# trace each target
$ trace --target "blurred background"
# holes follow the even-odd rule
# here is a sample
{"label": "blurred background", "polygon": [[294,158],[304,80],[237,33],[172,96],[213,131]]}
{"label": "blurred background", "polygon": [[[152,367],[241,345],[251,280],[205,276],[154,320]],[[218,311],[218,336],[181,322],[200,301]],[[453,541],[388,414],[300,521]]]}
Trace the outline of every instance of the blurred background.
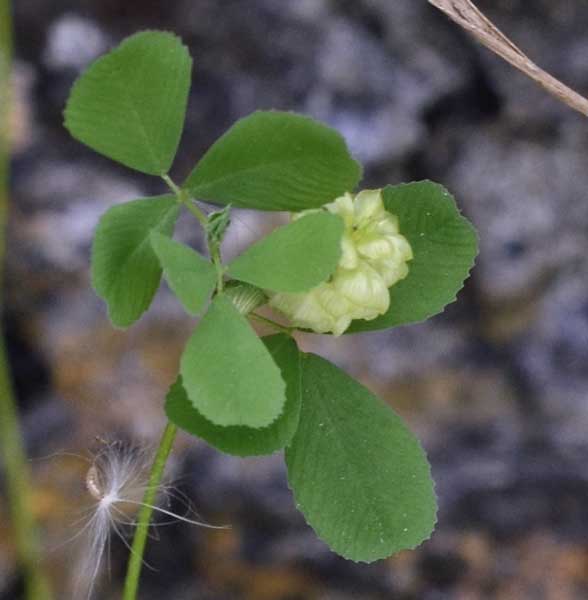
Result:
{"label": "blurred background", "polygon": [[[339,559],[319,541],[294,508],[281,455],[245,460],[225,456],[192,437],[179,437],[169,476],[208,522],[231,524],[232,530],[217,532],[178,524],[160,528],[148,551],[140,598],[181,600],[584,599],[588,593],[588,123],[466,36],[424,0],[166,0],[18,0],[15,4],[16,49],[13,176],[4,318],[10,357],[35,484],[34,509],[42,527],[44,559],[60,599],[68,600],[67,582],[74,570],[75,546],[63,543],[78,531],[88,457],[96,447],[95,436],[153,445],[163,427],[162,398],[175,375],[179,356],[193,326],[164,285],[148,315],[126,332],[113,330],[89,284],[90,241],[99,216],[114,203],[163,192],[163,183],[117,166],[69,138],[60,116],[72,82],[91,61],[130,34],[145,28],[169,29],[181,36],[196,59],[187,122],[173,176],[180,181],[215,138],[239,118],[257,109],[279,108],[307,113],[339,129],[366,170],[363,188],[430,177],[448,187],[480,233],[481,252],[476,269],[455,304],[429,322],[382,333],[331,338],[315,336],[300,338],[304,349],[318,351],[355,375],[405,418],[428,450],[440,500],[438,531],[420,548],[368,566]],[[583,93],[588,93],[588,6],[579,0],[480,0],[477,5],[541,65]],[[17,572],[5,504],[0,496],[0,600],[20,600],[23,586]],[[118,599],[128,551],[119,539],[112,540],[110,573],[103,577],[96,599]],[[246,211],[236,211],[229,242],[234,253],[273,225]],[[178,236],[198,247],[201,242],[190,219],[179,224]]]}

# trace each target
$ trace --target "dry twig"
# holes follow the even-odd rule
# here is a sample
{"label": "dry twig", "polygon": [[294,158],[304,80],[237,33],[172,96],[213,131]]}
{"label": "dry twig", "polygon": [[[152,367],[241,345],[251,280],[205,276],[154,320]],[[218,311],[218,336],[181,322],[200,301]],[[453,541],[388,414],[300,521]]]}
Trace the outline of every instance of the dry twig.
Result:
{"label": "dry twig", "polygon": [[492,23],[470,0],[427,0],[433,5],[474,36],[477,40],[538,83],[550,93],[575,110],[588,117],[588,100],[539,67]]}

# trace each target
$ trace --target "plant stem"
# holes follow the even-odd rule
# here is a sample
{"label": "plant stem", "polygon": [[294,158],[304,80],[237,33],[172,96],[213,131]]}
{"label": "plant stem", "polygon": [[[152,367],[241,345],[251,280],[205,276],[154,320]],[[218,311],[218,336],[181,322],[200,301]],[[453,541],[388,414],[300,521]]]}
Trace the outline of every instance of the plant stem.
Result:
{"label": "plant stem", "polygon": [[[51,596],[47,582],[40,569],[40,556],[37,533],[31,506],[30,476],[18,419],[18,412],[10,375],[3,333],[0,328],[0,450],[5,468],[9,506],[18,557],[24,571],[25,591],[27,600],[49,600]],[[12,12],[9,0],[0,0],[0,287],[3,281],[3,270],[6,247],[5,235],[8,210],[11,102],[12,44]]]}
{"label": "plant stem", "polygon": [[24,571],[25,591],[27,600],[48,600],[52,597],[48,584],[40,568],[40,556],[37,531],[31,508],[30,474],[23,446],[16,405],[7,364],[4,341],[0,335],[0,447],[5,467],[10,514],[18,557]]}
{"label": "plant stem", "polygon": [[[186,191],[180,188],[167,174],[163,174],[162,179],[166,182],[169,187],[175,194],[179,203],[183,204],[198,220],[208,234],[208,228],[209,220],[206,214],[198,208],[198,206],[191,201]],[[220,293],[223,291],[224,279],[224,269],[221,258],[219,244],[212,244],[208,238],[208,247],[211,258],[217,272],[217,292]]]}
{"label": "plant stem", "polygon": [[133,540],[127,571],[123,595],[123,600],[136,600],[147,537],[157,493],[160,485],[167,460],[171,452],[177,431],[176,426],[168,422],[162,435],[158,449],[152,467],[147,490],[143,500],[144,504],[139,511],[137,525]]}
{"label": "plant stem", "polygon": [[186,192],[174,183],[172,179],[167,174],[163,174],[162,178],[175,194],[179,202],[185,206],[198,220],[205,229],[208,222],[207,216],[194,204],[190,200]]}
{"label": "plant stem", "polygon": [[186,197],[181,201],[184,205],[199,221],[204,228],[208,222],[206,215],[193,203]]}
{"label": "plant stem", "polygon": [[284,326],[268,318],[262,316],[256,313],[249,313],[248,316],[266,324],[277,330],[287,334],[287,335],[291,335],[295,328],[291,327]]}
{"label": "plant stem", "polygon": [[217,273],[217,279],[216,290],[218,294],[222,293],[224,288],[224,268],[221,257],[220,253],[220,249],[218,244],[209,244],[209,250],[214,265]]}
{"label": "plant stem", "polygon": [[181,189],[175,183],[168,174],[162,174],[162,178],[170,188],[176,195],[179,198],[181,195]]}
{"label": "plant stem", "polygon": [[2,230],[0,234],[0,278],[1,280],[6,247],[5,232],[8,209],[9,181],[10,140],[12,96],[12,15],[10,0],[0,0],[0,226]]}
{"label": "plant stem", "polygon": [[[132,544],[123,593],[123,600],[136,600],[146,543],[157,492],[160,485],[167,460],[171,452],[177,431],[177,427],[173,423],[168,422],[162,436],[152,467],[147,490],[144,496],[142,505],[138,515],[137,525]],[[201,224],[207,233],[209,221],[207,216],[194,204],[190,200],[186,192],[176,185],[167,174],[162,174],[163,179],[174,193],[181,204],[185,205]],[[217,271],[217,291],[222,293],[224,269],[221,259],[219,244],[213,243],[208,239],[209,252]]]}
{"label": "plant stem", "polygon": [[[169,421],[162,435],[152,467],[146,492],[138,516],[137,525],[132,544],[123,593],[123,600],[136,600],[148,533],[158,490],[162,479],[163,473],[177,433],[177,427]],[[163,174],[162,178],[176,195],[178,202],[185,205],[198,220],[207,233],[208,217],[194,204],[189,199],[186,192],[177,186],[167,174]],[[210,254],[217,271],[217,291],[222,293],[224,268],[221,261],[219,244],[212,244],[208,238],[209,250]]]}

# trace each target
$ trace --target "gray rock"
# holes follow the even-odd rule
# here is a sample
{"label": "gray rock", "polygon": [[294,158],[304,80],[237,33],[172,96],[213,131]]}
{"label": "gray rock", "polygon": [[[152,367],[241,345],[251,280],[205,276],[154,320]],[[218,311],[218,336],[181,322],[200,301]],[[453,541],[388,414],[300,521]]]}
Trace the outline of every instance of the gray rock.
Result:
{"label": "gray rock", "polygon": [[13,235],[12,243],[19,248],[18,262],[25,260],[27,255],[44,269],[69,273],[86,271],[88,267],[88,252],[98,220],[107,209],[116,203],[133,200],[146,195],[131,179],[113,175],[105,170],[80,161],[73,164],[66,160],[48,159],[38,163],[28,176],[20,183],[18,190],[19,201],[15,206],[13,218],[19,220],[19,226]]}
{"label": "gray rock", "polygon": [[540,303],[538,316],[533,325],[520,339],[516,356],[526,376],[530,388],[539,400],[547,413],[558,419],[566,434],[564,438],[566,443],[583,435],[588,424],[588,409],[586,405],[588,394],[588,278],[588,272],[569,269],[553,284]]}
{"label": "gray rock", "polygon": [[68,68],[80,71],[104,52],[108,50],[109,42],[107,35],[99,28],[95,22],[72,13],[65,13],[53,22],[48,29],[44,59],[47,66],[55,70]]}
{"label": "gray rock", "polygon": [[588,186],[588,174],[585,168],[585,143],[581,146],[555,142],[545,145],[531,138],[517,137],[513,130],[486,127],[466,134],[461,146],[459,156],[449,174],[447,184],[478,230],[481,250],[474,275],[486,300],[511,298],[531,289],[550,277],[552,273],[584,258],[586,245],[585,234],[588,223],[588,204],[579,200],[583,197]]}

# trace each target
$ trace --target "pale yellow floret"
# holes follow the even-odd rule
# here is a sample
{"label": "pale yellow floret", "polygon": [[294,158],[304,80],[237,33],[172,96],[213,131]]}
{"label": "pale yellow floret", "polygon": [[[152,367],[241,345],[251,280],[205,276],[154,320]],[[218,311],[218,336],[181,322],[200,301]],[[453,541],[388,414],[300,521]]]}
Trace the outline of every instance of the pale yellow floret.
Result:
{"label": "pale yellow floret", "polygon": [[[371,320],[387,311],[391,302],[388,288],[407,276],[409,270],[407,264],[413,257],[412,249],[407,239],[399,231],[398,217],[387,212],[384,207],[381,190],[364,190],[354,197],[348,192],[325,207],[328,211],[341,217],[345,225],[341,243],[341,256],[337,269],[330,279],[305,293],[270,293],[270,306],[283,314],[297,327],[310,329],[319,333],[330,333],[341,335],[355,319]],[[293,215],[293,220],[321,209],[314,209]]]}

